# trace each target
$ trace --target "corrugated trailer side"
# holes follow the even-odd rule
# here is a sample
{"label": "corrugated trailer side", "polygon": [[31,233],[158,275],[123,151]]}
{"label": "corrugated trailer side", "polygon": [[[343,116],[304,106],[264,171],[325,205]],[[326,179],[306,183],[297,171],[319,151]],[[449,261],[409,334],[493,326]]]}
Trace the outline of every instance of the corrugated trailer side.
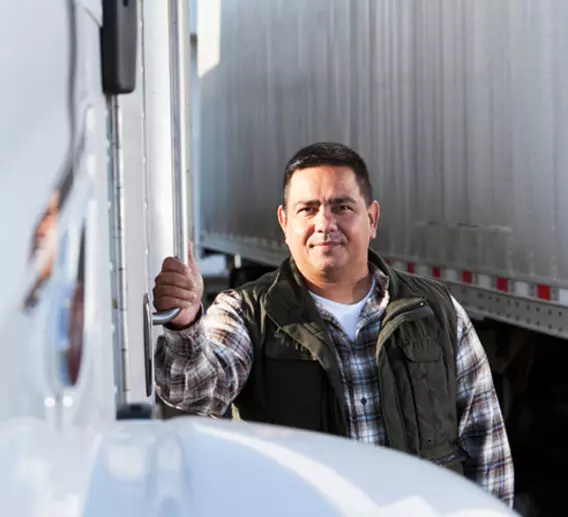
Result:
{"label": "corrugated trailer side", "polygon": [[380,234],[373,246],[400,269],[445,280],[457,298],[473,313],[564,338],[568,337],[568,233],[563,225],[568,218],[568,204],[563,202],[568,189],[568,53],[568,4],[563,0],[521,0],[512,2],[485,0],[277,0],[225,0],[218,2],[217,31],[204,29],[200,37],[202,50],[218,44],[218,57],[201,78],[201,152],[200,209],[202,246],[268,264],[277,264],[286,254],[275,212],[280,199],[283,166],[289,157],[302,145],[321,140],[337,140],[354,146],[368,162],[382,210]]}

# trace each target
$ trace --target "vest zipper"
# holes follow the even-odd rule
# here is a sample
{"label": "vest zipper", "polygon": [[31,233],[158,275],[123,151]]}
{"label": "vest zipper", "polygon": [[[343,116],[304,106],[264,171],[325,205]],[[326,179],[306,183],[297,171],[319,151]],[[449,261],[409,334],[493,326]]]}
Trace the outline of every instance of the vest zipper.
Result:
{"label": "vest zipper", "polygon": [[414,299],[403,304],[392,313],[391,314],[387,314],[381,326],[384,327],[385,325],[399,316],[404,314],[411,313],[416,310],[426,307],[426,300],[422,299]]}
{"label": "vest zipper", "polygon": [[401,324],[410,319],[410,315],[415,317],[411,319],[418,319],[431,314],[431,310],[425,299],[411,299],[404,303],[403,303],[390,314],[386,314],[384,319],[381,324],[381,330],[380,330],[377,342],[376,358],[378,362],[379,355],[383,345]]}
{"label": "vest zipper", "polygon": [[[378,369],[380,362],[379,360],[384,344],[399,327],[412,315],[416,316],[423,312],[419,317],[425,317],[431,313],[431,309],[428,305],[425,299],[414,298],[402,303],[391,313],[386,315],[381,325],[381,329],[379,333],[375,355],[376,364]],[[403,451],[407,450],[406,441],[403,436],[399,436],[398,441],[394,439],[398,434],[393,429],[389,429],[389,424],[385,419],[385,428],[388,442],[390,446]],[[378,378],[380,394],[385,393],[383,377],[379,373]],[[428,314],[425,309],[429,310]]]}

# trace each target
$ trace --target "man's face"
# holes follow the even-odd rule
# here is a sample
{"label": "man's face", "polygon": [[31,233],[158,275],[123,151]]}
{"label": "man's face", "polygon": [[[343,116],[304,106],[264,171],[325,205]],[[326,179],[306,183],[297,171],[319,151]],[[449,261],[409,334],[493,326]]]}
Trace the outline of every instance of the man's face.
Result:
{"label": "man's face", "polygon": [[304,276],[317,275],[331,276],[335,272],[347,271],[354,272],[367,265],[369,243],[376,235],[379,213],[379,204],[375,201],[368,207],[356,180],[355,174],[349,167],[325,165],[296,171],[289,181],[287,207],[279,206],[278,217],[292,256]]}

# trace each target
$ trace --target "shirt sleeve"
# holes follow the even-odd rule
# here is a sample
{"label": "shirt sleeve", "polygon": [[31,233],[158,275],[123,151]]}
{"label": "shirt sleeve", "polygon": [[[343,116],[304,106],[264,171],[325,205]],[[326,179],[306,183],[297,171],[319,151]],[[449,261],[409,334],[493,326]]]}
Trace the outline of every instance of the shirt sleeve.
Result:
{"label": "shirt sleeve", "polygon": [[164,327],[164,334],[158,338],[155,354],[155,372],[156,392],[166,403],[186,412],[199,415],[218,417],[222,416],[242,389],[250,373],[253,359],[253,344],[244,322],[241,297],[234,291],[226,291],[219,294],[204,316],[188,329],[176,331]]}
{"label": "shirt sleeve", "polygon": [[457,353],[457,407],[458,411],[460,444],[469,456],[464,465],[464,472],[466,476],[512,508],[514,497],[514,470],[510,447],[500,406],[494,386],[488,358],[471,322],[463,307],[455,299],[453,300],[457,315],[458,348]]}

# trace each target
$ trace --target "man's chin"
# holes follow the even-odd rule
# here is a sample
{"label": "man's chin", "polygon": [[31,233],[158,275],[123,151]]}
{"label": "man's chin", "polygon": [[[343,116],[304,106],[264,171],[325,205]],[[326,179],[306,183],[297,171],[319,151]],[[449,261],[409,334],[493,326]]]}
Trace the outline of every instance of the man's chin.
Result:
{"label": "man's chin", "polygon": [[319,270],[323,273],[328,273],[337,270],[341,269],[344,265],[344,261],[338,257],[330,256],[320,256],[315,260],[311,263]]}

